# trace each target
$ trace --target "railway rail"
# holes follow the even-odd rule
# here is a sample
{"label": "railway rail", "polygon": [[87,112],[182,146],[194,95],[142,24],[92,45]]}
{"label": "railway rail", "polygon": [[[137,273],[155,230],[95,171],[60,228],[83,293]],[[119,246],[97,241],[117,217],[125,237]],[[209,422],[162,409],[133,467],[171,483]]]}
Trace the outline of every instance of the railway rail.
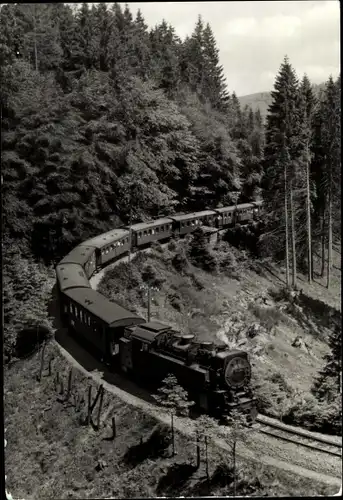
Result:
{"label": "railway rail", "polygon": [[342,443],[337,442],[333,439],[316,436],[314,434],[302,429],[296,429],[281,423],[275,422],[270,419],[267,419],[260,414],[256,419],[255,423],[252,425],[252,429],[256,431],[276,438],[288,442],[296,444],[303,447],[334,456],[341,457],[342,455]]}

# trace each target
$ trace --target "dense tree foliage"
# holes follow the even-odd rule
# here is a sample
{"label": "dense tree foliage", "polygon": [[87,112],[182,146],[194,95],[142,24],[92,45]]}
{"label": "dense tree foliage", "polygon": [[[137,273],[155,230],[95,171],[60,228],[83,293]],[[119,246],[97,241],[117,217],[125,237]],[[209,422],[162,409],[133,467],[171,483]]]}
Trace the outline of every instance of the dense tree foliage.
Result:
{"label": "dense tree foliage", "polygon": [[[235,92],[228,91],[212,27],[199,17],[192,33],[182,42],[166,19],[149,30],[140,11],[133,17],[128,6],[84,3],[77,6],[53,3],[49,4],[5,4],[0,9],[0,75],[2,83],[1,104],[4,250],[16,247],[18,255],[28,260],[41,260],[48,264],[55,263],[80,241],[116,226],[177,212],[204,209],[257,199],[261,194],[262,178],[267,210],[268,241],[272,251],[283,258],[286,246],[284,235],[287,219],[290,224],[289,234],[292,240],[293,274],[296,280],[296,265],[307,265],[306,244],[309,232],[304,230],[305,217],[312,216],[312,247],[321,243],[324,250],[328,247],[328,276],[333,235],[339,231],[340,187],[340,81],[330,80],[318,107],[312,97],[310,82],[305,78],[300,86],[289,62],[285,61],[277,78],[268,118],[266,139],[260,113],[241,107]],[[195,236],[194,262],[215,269],[215,263],[201,251],[204,246]]]}
{"label": "dense tree foliage", "polygon": [[341,389],[342,363],[342,336],[340,327],[336,326],[334,330],[331,334],[329,340],[330,353],[324,357],[325,365],[318,375],[318,377],[313,386],[313,392],[318,399],[331,402],[337,399]]}
{"label": "dense tree foliage", "polygon": [[310,282],[313,276],[312,262],[313,250],[322,244],[322,275],[324,270],[326,243],[328,256],[327,261],[327,282],[330,286],[330,272],[332,264],[332,249],[333,237],[340,229],[340,174],[341,170],[340,155],[340,77],[336,82],[330,77],[318,103],[315,97],[311,84],[307,76],[299,83],[294,70],[286,56],[277,76],[272,94],[273,101],[268,110],[263,165],[263,197],[266,209],[267,233],[261,238],[273,255],[286,258],[287,280],[289,284],[290,255],[292,262],[292,286],[297,284],[297,268],[308,267]]}
{"label": "dense tree foliage", "polygon": [[18,240],[22,251],[49,262],[58,260],[79,241],[128,220],[140,220],[177,211],[231,203],[230,193],[239,191],[243,185],[243,199],[258,195],[263,149],[263,133],[261,120],[247,109],[241,113],[237,97],[228,93],[212,28],[199,17],[193,32],[183,43],[165,20],[149,31],[140,10],[134,19],[128,6],[83,3],[76,7],[63,4],[10,4],[2,6],[0,20],[1,30],[0,49],[3,90],[1,98],[2,110],[3,164],[5,222],[4,229],[8,241]]}

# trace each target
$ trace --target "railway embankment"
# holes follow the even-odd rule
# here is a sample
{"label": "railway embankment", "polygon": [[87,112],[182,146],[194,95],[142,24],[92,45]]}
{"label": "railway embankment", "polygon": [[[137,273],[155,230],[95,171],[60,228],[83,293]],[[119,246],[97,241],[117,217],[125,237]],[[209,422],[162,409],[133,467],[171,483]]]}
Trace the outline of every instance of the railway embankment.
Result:
{"label": "railway embankment", "polygon": [[[211,445],[210,458],[210,483],[204,482],[204,462],[198,471],[193,470],[195,446],[191,428],[184,434],[185,422],[177,420],[177,457],[171,457],[163,450],[159,456],[137,453],[141,458],[132,465],[127,459],[138,451],[142,440],[147,443],[153,433],[166,432],[156,428],[157,423],[169,426],[169,417],[155,407],[144,390],[117,376],[103,373],[103,367],[99,364],[71,338],[60,330],[56,333],[61,346],[56,350],[53,343],[47,347],[46,362],[41,383],[36,378],[40,365],[40,353],[25,361],[16,363],[6,375],[5,392],[7,439],[10,444],[6,450],[6,473],[8,477],[8,488],[15,496],[52,498],[62,493],[77,498],[91,495],[96,497],[153,496],[157,494],[205,495],[228,495],[232,486],[232,474],[228,467],[225,487],[221,478],[222,464],[217,452],[218,446]],[[210,303],[213,312],[201,334],[217,335],[220,330],[231,345],[249,346],[249,340],[255,340],[250,353],[263,354],[258,362],[254,361],[254,370],[261,379],[260,362],[271,368],[272,384],[271,391],[276,385],[287,391],[287,370],[276,376],[272,369],[280,360],[287,357],[280,348],[284,348],[295,368],[293,355],[300,356],[306,370],[301,378],[294,377],[289,384],[297,382],[308,389],[303,379],[312,380],[307,370],[312,367],[312,375],[320,364],[325,344],[309,325],[307,329],[302,326],[302,336],[311,349],[306,351],[291,346],[300,323],[279,306],[269,289],[277,286],[277,280],[260,275],[245,264],[244,255],[235,254],[227,257],[228,276],[205,273],[191,266],[185,273],[181,297],[174,293],[174,307],[169,304],[171,288],[166,295],[164,285],[152,306],[153,317],[166,314],[165,322],[186,328],[199,324],[199,317],[203,318],[203,304]],[[240,494],[265,494],[272,496],[286,494],[318,494],[325,495],[337,493],[340,482],[340,461],[336,456],[323,461],[323,457],[290,444],[286,447],[278,439],[256,433],[249,436],[250,442],[240,445],[238,454]],[[85,400],[90,383],[95,389],[102,383],[106,389],[100,430],[82,424],[81,413],[76,410],[74,397]],[[149,265],[163,276],[164,255],[159,247],[145,252],[143,261],[137,254],[132,260],[131,270],[135,278],[135,262],[142,272]],[[188,307],[179,314],[178,308],[188,284],[194,288],[198,307],[194,307],[193,299],[184,302]],[[73,397],[68,403],[64,400],[71,366],[74,368]],[[119,287],[126,276],[121,267],[127,258],[111,267]],[[146,304],[144,296],[135,297],[134,292],[129,291],[136,304],[137,310],[146,315]],[[249,316],[250,335],[246,335],[241,323],[242,315]],[[111,419],[115,414],[118,438],[111,440]],[[109,269],[92,278],[92,286],[97,286]],[[57,369],[64,386],[55,387]],[[183,481],[175,481],[175,475],[185,474]],[[50,377],[48,357],[52,355]],[[187,321],[180,319],[186,309]],[[179,281],[179,275],[173,270],[173,276]],[[125,299],[125,287],[119,289]],[[267,322],[272,316],[273,324]],[[221,306],[218,313],[218,299]],[[326,333],[329,327],[320,331]]]}
{"label": "railway embankment", "polygon": [[[204,479],[205,471],[204,449],[201,447],[201,466],[196,470],[196,445],[190,419],[175,419],[177,456],[171,458],[169,415],[149,404],[142,395],[131,395],[129,383],[121,388],[118,380],[106,382],[101,366],[86,364],[92,362],[92,356],[78,346],[80,364],[73,355],[51,342],[46,348],[41,382],[36,379],[42,365],[40,352],[29,359],[15,364],[5,378],[5,409],[8,446],[6,450],[7,487],[15,497],[33,498],[80,497],[90,496],[96,498],[145,496],[152,497],[158,494],[201,495],[229,495],[232,489],[232,470],[230,466],[230,447],[226,440],[217,436],[209,444],[209,483]],[[339,459],[335,470],[329,464],[317,471],[305,466],[310,456],[303,457],[303,466],[271,454],[266,439],[258,451],[239,442],[237,454],[237,495],[287,495],[291,490],[294,495],[316,494],[327,495],[337,492],[339,487]],[[87,425],[87,401],[90,386],[92,386],[92,402],[101,383],[105,389],[101,410],[99,399],[93,409],[91,423]],[[113,438],[113,418],[115,419],[116,432]],[[221,449],[228,460],[223,464],[223,455]]]}

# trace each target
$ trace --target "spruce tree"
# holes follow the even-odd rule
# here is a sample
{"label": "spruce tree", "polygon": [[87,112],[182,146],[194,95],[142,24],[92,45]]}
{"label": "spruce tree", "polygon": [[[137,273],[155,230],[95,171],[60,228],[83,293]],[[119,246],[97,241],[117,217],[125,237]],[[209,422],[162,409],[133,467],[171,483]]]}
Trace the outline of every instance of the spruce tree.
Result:
{"label": "spruce tree", "polygon": [[333,332],[330,334],[329,341],[330,353],[323,357],[326,363],[323,369],[319,373],[312,390],[316,397],[321,400],[333,401],[338,396],[340,389],[340,378],[342,371],[342,334],[340,326],[336,325]]}
{"label": "spruce tree", "polygon": [[201,92],[203,96],[209,100],[214,108],[221,110],[226,110],[227,108],[229,96],[228,93],[223,68],[220,64],[219,59],[219,52],[213,32],[209,24],[207,23],[203,31],[203,51],[202,51],[204,62],[204,79]]}
{"label": "spruce tree", "polygon": [[340,99],[339,86],[334,82],[331,76],[327,83],[323,98],[317,111],[314,129],[315,129],[313,150],[314,154],[313,165],[315,182],[318,196],[317,209],[321,212],[322,224],[321,232],[322,240],[322,275],[324,274],[325,254],[325,245],[327,242],[327,287],[330,287],[332,261],[332,238],[333,216],[333,204],[335,199],[335,195],[339,192],[338,182],[340,181]]}
{"label": "spruce tree", "polygon": [[[263,196],[266,206],[268,230],[267,239],[273,253],[281,255],[286,251],[287,255],[288,241],[282,234],[287,234],[288,214],[289,209],[291,221],[294,221],[294,214],[295,210],[293,194],[297,184],[297,174],[296,167],[299,157],[299,148],[298,137],[300,125],[298,106],[298,84],[296,75],[286,56],[275,81],[274,88],[271,94],[273,100],[268,110],[266,133],[266,141],[264,155]],[[296,284],[296,254],[295,250],[296,242],[295,226],[294,222],[291,226],[291,232],[293,256],[293,284]]]}
{"label": "spruce tree", "polygon": [[[305,74],[299,89],[299,106],[301,125],[299,140],[301,144],[301,149],[300,168],[302,171],[302,186],[300,186],[300,209],[297,215],[298,221],[299,251],[299,257],[302,258],[306,255],[308,275],[308,281],[311,282],[313,277],[312,260],[313,253],[312,248],[312,226],[311,222],[313,209],[312,208],[312,199],[315,194],[312,187],[311,170],[311,162],[312,156],[311,151],[313,139],[313,123],[316,101],[310,81]],[[304,224],[304,213],[306,213],[306,224]],[[307,251],[304,250],[307,246]]]}

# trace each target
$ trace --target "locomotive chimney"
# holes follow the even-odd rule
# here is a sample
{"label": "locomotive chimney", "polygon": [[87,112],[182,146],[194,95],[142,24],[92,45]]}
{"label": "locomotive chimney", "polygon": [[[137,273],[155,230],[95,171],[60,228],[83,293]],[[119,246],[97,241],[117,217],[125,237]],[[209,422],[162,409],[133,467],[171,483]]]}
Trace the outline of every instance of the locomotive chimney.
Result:
{"label": "locomotive chimney", "polygon": [[196,336],[192,335],[182,335],[179,341],[179,345],[186,346],[184,345],[189,345],[194,338]]}

